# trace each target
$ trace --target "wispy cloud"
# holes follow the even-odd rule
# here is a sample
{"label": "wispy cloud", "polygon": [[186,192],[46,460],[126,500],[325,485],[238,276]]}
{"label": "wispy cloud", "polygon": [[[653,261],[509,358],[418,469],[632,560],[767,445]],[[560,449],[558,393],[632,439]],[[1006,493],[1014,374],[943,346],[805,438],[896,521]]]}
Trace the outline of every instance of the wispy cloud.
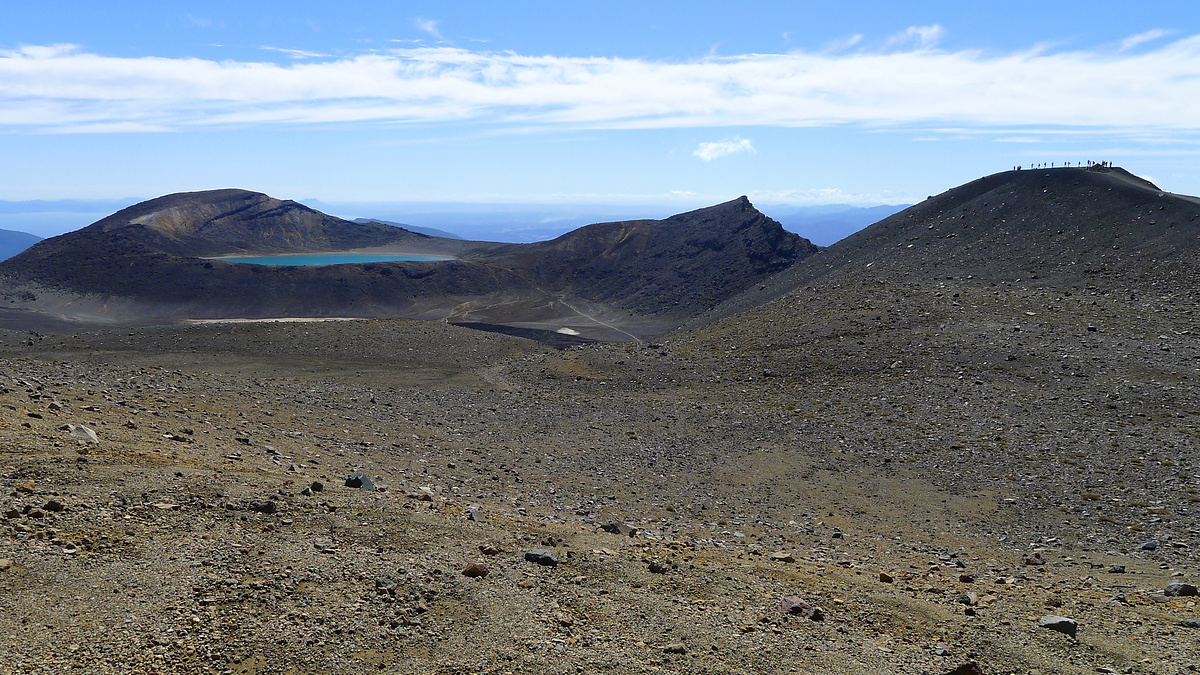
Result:
{"label": "wispy cloud", "polygon": [[839,52],[850,48],[860,43],[864,36],[861,34],[854,34],[849,36],[832,42],[826,45],[825,52]]}
{"label": "wispy cloud", "polygon": [[329,58],[329,54],[308,51],[304,50],[283,48],[268,46],[259,46],[261,50],[271,51],[285,54],[292,58]]}
{"label": "wispy cloud", "polygon": [[433,36],[442,41],[443,38],[438,29],[439,20],[434,20],[422,18],[418,18],[414,20],[415,26],[420,30]]}
{"label": "wispy cloud", "polygon": [[1173,31],[1161,29],[1153,29],[1148,31],[1128,37],[1121,41],[1119,49],[1123,52],[1134,48],[1140,45],[1158,40],[1171,34]]}
{"label": "wispy cloud", "polygon": [[208,17],[198,17],[189,13],[185,15],[189,22],[194,25],[201,28],[211,28],[214,24],[213,20]]}
{"label": "wispy cloud", "polygon": [[706,162],[727,155],[740,152],[757,152],[753,146],[751,140],[736,136],[713,142],[702,142],[692,154]]}
{"label": "wispy cloud", "polygon": [[1164,136],[1200,133],[1200,36],[1187,37],[1142,50],[1115,52],[1110,48],[1055,52],[1047,48],[1000,54],[926,49],[933,37],[916,32],[911,48],[900,50],[738,55],[674,62],[622,58],[537,56],[453,48],[404,48],[345,57],[310,56],[290,63],[152,57],[124,58],[90,53],[70,45],[36,45],[0,52],[0,129],[51,132],[131,128],[170,129],[228,125],[475,122],[526,133],[547,128],[650,128],[857,125],[873,129],[916,125],[1024,135],[1026,127],[1113,132],[1153,131]]}
{"label": "wispy cloud", "polygon": [[783,203],[788,204],[843,204],[864,205],[899,204],[912,202],[910,197],[889,192],[876,194],[854,193],[846,192],[838,188],[821,188],[806,190],[754,191],[748,195],[755,204]]}
{"label": "wispy cloud", "polygon": [[928,26],[912,26],[888,39],[885,46],[889,48],[914,45],[919,49],[928,49],[937,45],[945,35],[945,30],[939,25],[935,24]]}

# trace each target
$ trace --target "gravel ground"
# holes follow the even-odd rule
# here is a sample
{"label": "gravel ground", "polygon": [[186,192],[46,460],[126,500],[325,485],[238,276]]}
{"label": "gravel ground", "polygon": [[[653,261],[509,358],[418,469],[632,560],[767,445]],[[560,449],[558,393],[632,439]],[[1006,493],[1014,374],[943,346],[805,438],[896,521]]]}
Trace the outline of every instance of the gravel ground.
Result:
{"label": "gravel ground", "polygon": [[[1199,356],[1191,296],[939,279],[891,284],[849,271],[725,321],[652,344],[593,344],[556,352],[529,341],[433,323],[394,321],[161,327],[68,334],[0,333],[0,496],[0,672],[190,673],[427,672],[947,673],[974,661],[984,673],[1188,673],[1200,668],[1196,597],[1165,594],[1200,579],[1195,375]],[[1076,637],[1037,625],[1048,614],[1076,620]],[[368,474],[377,490],[346,487],[348,475]],[[553,567],[525,559],[535,549],[554,555]],[[462,574],[473,561],[486,565],[486,577]]]}

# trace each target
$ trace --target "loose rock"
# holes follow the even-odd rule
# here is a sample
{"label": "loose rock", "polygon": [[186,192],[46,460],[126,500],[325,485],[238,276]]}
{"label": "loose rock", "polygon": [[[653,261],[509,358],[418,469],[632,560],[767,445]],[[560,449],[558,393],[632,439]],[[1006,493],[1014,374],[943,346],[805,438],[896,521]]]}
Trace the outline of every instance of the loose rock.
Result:
{"label": "loose rock", "polygon": [[780,605],[780,611],[785,614],[796,616],[802,616],[814,621],[821,621],[825,618],[820,608],[813,606],[796,596],[786,596],[782,598]]}
{"label": "loose rock", "polygon": [[86,426],[67,425],[70,437],[85,443],[98,444],[99,440],[94,431]]}
{"label": "loose rock", "polygon": [[489,569],[487,565],[479,561],[475,561],[467,565],[463,571],[461,575],[472,578],[484,577],[489,573]]}
{"label": "loose rock", "polygon": [[1164,595],[1171,597],[1183,597],[1196,596],[1198,592],[1197,586],[1190,584],[1179,582],[1173,582],[1164,588]]}
{"label": "loose rock", "polygon": [[371,491],[375,490],[376,486],[368,475],[363,473],[354,473],[347,478],[345,482],[346,487]]}
{"label": "loose rock", "polygon": [[560,562],[553,552],[543,549],[537,549],[526,552],[524,555],[525,560],[544,566],[557,566]]}
{"label": "loose rock", "polygon": [[1075,620],[1065,617],[1054,615],[1046,615],[1040,619],[1038,623],[1039,627],[1050,629],[1070,636],[1075,639],[1078,626]]}

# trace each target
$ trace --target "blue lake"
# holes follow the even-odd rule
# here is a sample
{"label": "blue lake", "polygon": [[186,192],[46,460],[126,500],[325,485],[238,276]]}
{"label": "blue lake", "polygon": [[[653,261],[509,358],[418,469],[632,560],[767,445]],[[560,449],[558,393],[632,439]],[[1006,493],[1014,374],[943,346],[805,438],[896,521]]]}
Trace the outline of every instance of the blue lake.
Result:
{"label": "blue lake", "polygon": [[380,254],[341,253],[324,253],[322,254],[296,254],[269,256],[232,257],[219,259],[227,262],[282,266],[307,266],[404,261],[439,261],[454,260],[450,257],[422,255]]}

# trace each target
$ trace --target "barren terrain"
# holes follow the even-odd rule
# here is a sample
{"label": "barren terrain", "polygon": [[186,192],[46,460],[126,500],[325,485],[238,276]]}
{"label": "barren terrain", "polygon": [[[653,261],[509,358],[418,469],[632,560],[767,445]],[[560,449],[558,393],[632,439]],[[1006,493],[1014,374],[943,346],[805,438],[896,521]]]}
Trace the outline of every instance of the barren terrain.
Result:
{"label": "barren terrain", "polygon": [[[2,480],[7,510],[0,556],[13,562],[0,575],[3,666],[10,672],[401,672],[945,672],[973,660],[987,673],[1184,672],[1196,666],[1195,598],[1164,596],[1168,583],[1196,581],[1196,396],[1190,382],[1199,353],[1166,299],[1145,311],[1111,295],[1059,294],[1032,287],[997,292],[964,284],[898,288],[858,279],[827,295],[800,292],[750,314],[652,345],[585,345],[556,353],[532,342],[435,324],[393,321],[185,326],[65,335],[6,334]],[[792,595],[821,610],[823,621],[782,613],[780,601]],[[1078,621],[1078,640],[1036,625],[1048,613]],[[523,559],[534,549],[551,550],[560,563],[552,568]],[[366,472],[381,490],[347,488],[347,476]],[[99,444],[73,439],[67,424],[93,428]],[[613,520],[629,524],[633,536],[598,529]],[[483,578],[462,576],[474,560],[490,568]]]}
{"label": "barren terrain", "polygon": [[0,333],[0,672],[224,673],[409,672],[458,673],[1126,673],[1176,675],[1200,670],[1200,552],[1197,364],[1196,205],[1114,175],[1063,172],[967,184],[803,261],[656,342],[546,344],[442,323],[401,320],[235,323]]}

